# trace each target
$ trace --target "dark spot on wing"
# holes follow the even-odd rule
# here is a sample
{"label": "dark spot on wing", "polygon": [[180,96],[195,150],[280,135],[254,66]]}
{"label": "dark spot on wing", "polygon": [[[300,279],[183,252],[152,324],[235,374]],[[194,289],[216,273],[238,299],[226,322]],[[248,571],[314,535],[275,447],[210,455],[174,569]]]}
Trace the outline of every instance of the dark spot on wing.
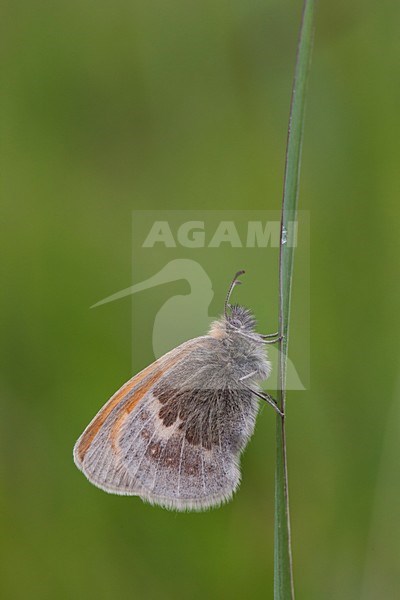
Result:
{"label": "dark spot on wing", "polygon": [[[224,428],[223,417],[232,412],[234,391],[228,390],[175,388],[167,386],[164,382],[155,387],[153,393],[162,405],[158,414],[165,427],[170,427],[180,418],[179,431],[184,433],[186,441],[192,446],[201,446],[210,451],[213,446],[220,444],[221,432]],[[241,400],[236,392],[235,404]]]}
{"label": "dark spot on wing", "polygon": [[160,441],[156,441],[158,442],[154,442],[149,445],[146,451],[146,455],[151,458],[158,459],[162,454],[162,449],[163,451],[162,445]]}
{"label": "dark spot on wing", "polygon": [[149,440],[151,436],[149,429],[145,428],[141,431],[141,437],[146,440]]}
{"label": "dark spot on wing", "polygon": [[179,471],[183,474],[197,476],[201,473],[201,456],[200,449],[186,443],[182,435],[175,434],[167,440],[162,440],[156,441],[150,444],[146,451],[146,457],[156,462],[158,466],[172,473]]}
{"label": "dark spot on wing", "polygon": [[178,417],[179,406],[173,402],[166,402],[160,410],[159,415],[160,418],[163,422],[164,426],[168,427],[172,425]]}

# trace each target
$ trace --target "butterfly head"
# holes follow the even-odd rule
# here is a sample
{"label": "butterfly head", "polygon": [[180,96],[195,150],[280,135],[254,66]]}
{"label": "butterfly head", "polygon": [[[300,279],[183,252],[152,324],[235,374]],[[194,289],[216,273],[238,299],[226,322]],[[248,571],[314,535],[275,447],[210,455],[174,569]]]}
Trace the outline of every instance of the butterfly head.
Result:
{"label": "butterfly head", "polygon": [[245,271],[238,271],[235,275],[229,287],[225,302],[224,311],[224,316],[214,323],[211,328],[210,334],[215,337],[235,337],[238,335],[257,340],[262,338],[255,332],[256,321],[250,310],[238,304],[230,304],[230,298],[235,286],[242,282],[238,279]]}
{"label": "butterfly head", "polygon": [[254,332],[256,323],[255,319],[250,310],[242,306],[235,304],[230,307],[230,314],[225,315],[226,327],[227,331],[235,331],[239,332],[250,333]]}
{"label": "butterfly head", "polygon": [[244,307],[237,304],[230,306],[230,312],[213,323],[209,332],[211,336],[218,338],[247,338],[258,341],[258,339],[262,341],[260,336],[255,332],[256,321],[250,310],[245,307]]}

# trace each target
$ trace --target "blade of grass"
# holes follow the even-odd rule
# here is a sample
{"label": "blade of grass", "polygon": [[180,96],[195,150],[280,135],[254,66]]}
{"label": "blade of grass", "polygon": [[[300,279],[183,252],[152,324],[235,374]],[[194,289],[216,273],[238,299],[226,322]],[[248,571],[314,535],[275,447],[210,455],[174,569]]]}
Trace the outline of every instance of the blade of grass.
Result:
{"label": "blade of grass", "polygon": [[[310,63],[313,37],[313,25],[315,6],[314,0],[305,0],[299,39],[289,121],[281,222],[280,258],[279,262],[280,332],[283,336],[279,349],[278,376],[278,405],[285,414],[286,402],[286,380],[291,290],[292,283],[295,223],[297,216],[298,192],[304,120],[307,77]],[[291,545],[288,487],[285,423],[285,418],[277,415],[276,438],[275,506],[274,595],[275,600],[293,600],[294,596]]]}

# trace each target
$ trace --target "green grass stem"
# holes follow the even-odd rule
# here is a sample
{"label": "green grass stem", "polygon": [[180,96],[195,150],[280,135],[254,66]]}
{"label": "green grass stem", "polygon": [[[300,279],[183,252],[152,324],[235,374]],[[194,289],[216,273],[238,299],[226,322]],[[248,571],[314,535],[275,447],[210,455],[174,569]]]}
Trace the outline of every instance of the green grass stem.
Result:
{"label": "green grass stem", "polygon": [[[312,49],[315,0],[305,0],[299,39],[289,121],[281,222],[281,234],[279,268],[279,280],[280,312],[279,317],[280,333],[284,336],[280,343],[278,369],[278,395],[277,400],[280,408],[286,415],[286,380],[291,291],[293,268],[295,224],[297,216],[298,193],[304,120],[307,79]],[[285,419],[278,415],[276,431],[275,513],[274,592],[274,600],[294,600],[294,591],[291,544],[286,446]]]}

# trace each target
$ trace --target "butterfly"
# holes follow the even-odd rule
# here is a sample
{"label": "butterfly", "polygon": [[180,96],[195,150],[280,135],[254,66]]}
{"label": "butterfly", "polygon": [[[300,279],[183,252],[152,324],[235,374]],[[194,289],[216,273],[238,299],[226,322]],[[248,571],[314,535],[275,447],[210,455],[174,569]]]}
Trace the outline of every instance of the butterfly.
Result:
{"label": "butterfly", "polygon": [[265,349],[265,344],[274,343],[282,338],[277,334],[262,335],[255,332],[255,319],[246,307],[229,303],[232,292],[244,271],[238,271],[230,284],[222,316],[212,324],[208,334],[186,341],[157,360],[132,378],[115,393],[97,414],[76,442],[73,453],[75,463],[91,483],[109,493],[137,496],[147,502],[178,511],[203,510],[229,501],[240,483],[240,456],[253,434],[260,398],[268,402],[282,416],[281,411],[271,396],[260,390],[259,383],[270,375],[271,367]]}

